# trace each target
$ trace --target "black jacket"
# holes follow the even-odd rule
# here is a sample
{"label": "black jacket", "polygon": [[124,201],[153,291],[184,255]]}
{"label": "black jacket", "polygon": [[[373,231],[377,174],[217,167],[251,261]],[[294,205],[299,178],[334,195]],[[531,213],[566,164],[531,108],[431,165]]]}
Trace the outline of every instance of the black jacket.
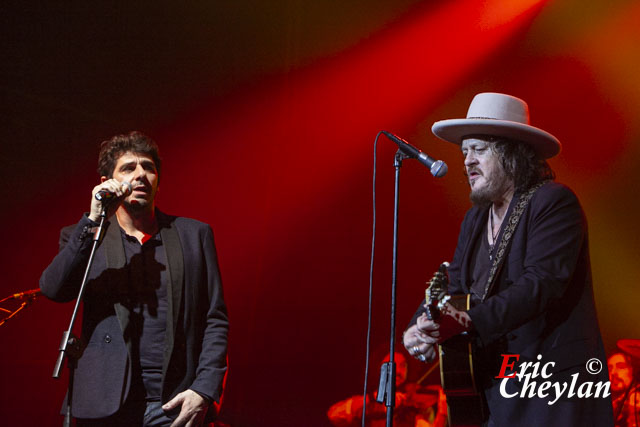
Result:
{"label": "black jacket", "polygon": [[[228,323],[212,230],[208,225],[188,218],[169,216],[157,211],[160,233],[165,248],[170,280],[167,284],[168,308],[162,383],[162,402],[166,402],[182,390],[191,389],[219,401],[226,369],[226,358]],[[129,311],[124,293],[117,290],[127,281],[122,279],[125,256],[118,222],[113,220],[97,250],[83,302],[82,338],[86,347],[75,372],[72,405],[72,416],[80,418],[101,418],[115,413],[126,400],[131,382],[130,342],[127,338]],[[40,285],[43,294],[58,302],[71,301],[77,296],[92,244],[91,223],[85,214],[78,224],[62,229],[60,240],[60,251],[41,276]]]}
{"label": "black jacket", "polygon": [[[484,301],[468,311],[473,323],[477,347],[477,379],[484,391],[490,414],[489,425],[504,426],[544,425],[549,426],[602,426],[613,425],[610,398],[588,398],[560,399],[551,406],[547,403],[555,397],[541,398],[518,397],[506,398],[501,395],[499,387],[502,380],[494,378],[499,372],[504,354],[521,355],[515,366],[527,361],[536,362],[538,355],[542,355],[542,363],[553,362],[553,376],[547,380],[554,382],[571,382],[571,374],[579,373],[579,382],[608,382],[608,376],[605,355],[597,319],[593,295],[586,220],[576,195],[560,183],[549,182],[538,189],[525,209],[515,230],[501,270],[491,291]],[[473,266],[471,261],[474,245],[484,234],[488,217],[488,208],[473,207],[467,213],[462,224],[457,246],[449,270],[450,294],[469,294]],[[586,361],[596,357],[603,365],[602,371],[595,376],[585,371]],[[509,395],[519,391],[521,383],[509,379]],[[509,207],[503,228],[519,197],[516,193]],[[537,377],[538,385],[545,380]],[[420,308],[415,317],[424,310]]]}

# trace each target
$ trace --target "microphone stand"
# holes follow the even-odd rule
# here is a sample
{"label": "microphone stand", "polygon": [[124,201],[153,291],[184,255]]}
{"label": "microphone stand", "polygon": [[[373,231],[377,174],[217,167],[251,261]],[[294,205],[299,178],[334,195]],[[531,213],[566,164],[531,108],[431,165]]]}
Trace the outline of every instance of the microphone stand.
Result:
{"label": "microphone stand", "polygon": [[83,297],[96,250],[103,237],[104,225],[106,218],[106,206],[103,206],[100,216],[100,222],[98,227],[94,234],[92,247],[78,295],[68,328],[63,334],[59,349],[59,354],[54,369],[53,378],[58,379],[60,376],[63,362],[66,356],[68,361],[69,373],[69,384],[67,394],[67,399],[65,411],[65,416],[63,424],[64,427],[71,427],[71,410],[73,391],[74,372],[77,364],[77,360],[81,357],[84,347],[83,343],[72,332],[79,308],[81,302]]}
{"label": "microphone stand", "polygon": [[2,303],[10,299],[26,298],[25,300],[18,308],[13,311],[0,307],[0,311],[4,313],[10,313],[0,320],[0,326],[4,325],[7,321],[12,319],[15,316],[21,311],[32,304],[35,300],[38,294],[39,293],[30,293],[33,291],[27,291],[21,293],[10,295],[0,301]]}
{"label": "microphone stand", "polygon": [[384,402],[387,409],[386,414],[386,427],[391,427],[393,424],[393,414],[395,406],[396,379],[395,348],[395,331],[396,309],[397,258],[398,238],[399,187],[400,171],[402,164],[402,160],[409,157],[399,149],[396,153],[394,158],[395,176],[394,211],[393,236],[392,282],[391,287],[390,343],[389,358],[389,362],[385,363],[381,366],[381,372],[377,398],[377,402],[382,403]]}

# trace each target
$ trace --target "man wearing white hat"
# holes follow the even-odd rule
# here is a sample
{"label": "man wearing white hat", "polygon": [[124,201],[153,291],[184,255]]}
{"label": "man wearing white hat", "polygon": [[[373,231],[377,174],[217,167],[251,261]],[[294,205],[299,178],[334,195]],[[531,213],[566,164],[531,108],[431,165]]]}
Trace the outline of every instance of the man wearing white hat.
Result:
{"label": "man wearing white hat", "polygon": [[[419,307],[403,337],[404,345],[410,354],[422,361],[432,361],[436,356],[436,345],[462,333],[469,335],[475,347],[474,373],[476,386],[484,401],[480,417],[484,426],[519,426],[523,425],[602,426],[613,425],[611,403],[608,391],[606,361],[593,298],[586,219],[574,193],[564,185],[553,182],[554,174],[545,160],[559,154],[561,144],[553,135],[529,124],[528,105],[522,100],[505,94],[481,93],[474,97],[466,118],[438,121],[431,128],[436,136],[461,147],[473,205],[464,218],[453,259],[449,268],[449,294],[470,294],[473,307],[464,313],[447,304],[438,323],[427,319],[424,306]],[[592,358],[600,362],[601,371],[594,373]],[[605,389],[596,397],[595,384],[599,382]],[[575,391],[584,383],[581,394]]]}

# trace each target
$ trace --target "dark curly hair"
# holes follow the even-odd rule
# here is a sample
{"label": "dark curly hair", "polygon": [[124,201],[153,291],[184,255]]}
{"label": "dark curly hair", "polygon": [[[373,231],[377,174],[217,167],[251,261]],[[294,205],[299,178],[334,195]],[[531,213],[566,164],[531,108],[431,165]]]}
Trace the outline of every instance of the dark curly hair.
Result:
{"label": "dark curly hair", "polygon": [[519,141],[498,138],[492,145],[492,150],[498,154],[502,165],[507,176],[513,180],[516,191],[523,191],[542,181],[551,180],[555,180],[555,174],[547,162],[537,154],[532,146],[526,143]]}
{"label": "dark curly hair", "polygon": [[138,131],[134,131],[127,134],[117,135],[108,140],[102,142],[99,157],[97,170],[100,176],[104,176],[108,178],[112,178],[117,161],[122,155],[128,152],[143,154],[150,156],[154,161],[159,177],[161,168],[161,161],[158,148],[156,144],[152,139]]}

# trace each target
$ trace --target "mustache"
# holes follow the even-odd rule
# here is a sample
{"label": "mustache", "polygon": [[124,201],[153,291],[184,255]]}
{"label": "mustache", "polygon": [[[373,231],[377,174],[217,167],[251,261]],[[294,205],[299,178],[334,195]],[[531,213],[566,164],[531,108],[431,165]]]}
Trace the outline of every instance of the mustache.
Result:
{"label": "mustache", "polygon": [[148,183],[141,181],[135,181],[131,183],[132,188],[141,187],[145,187],[145,188],[149,186]]}
{"label": "mustache", "polygon": [[483,175],[482,171],[479,168],[474,167],[467,169],[466,167],[464,170],[464,174],[465,176],[469,176],[472,173],[476,173],[480,175]]}

